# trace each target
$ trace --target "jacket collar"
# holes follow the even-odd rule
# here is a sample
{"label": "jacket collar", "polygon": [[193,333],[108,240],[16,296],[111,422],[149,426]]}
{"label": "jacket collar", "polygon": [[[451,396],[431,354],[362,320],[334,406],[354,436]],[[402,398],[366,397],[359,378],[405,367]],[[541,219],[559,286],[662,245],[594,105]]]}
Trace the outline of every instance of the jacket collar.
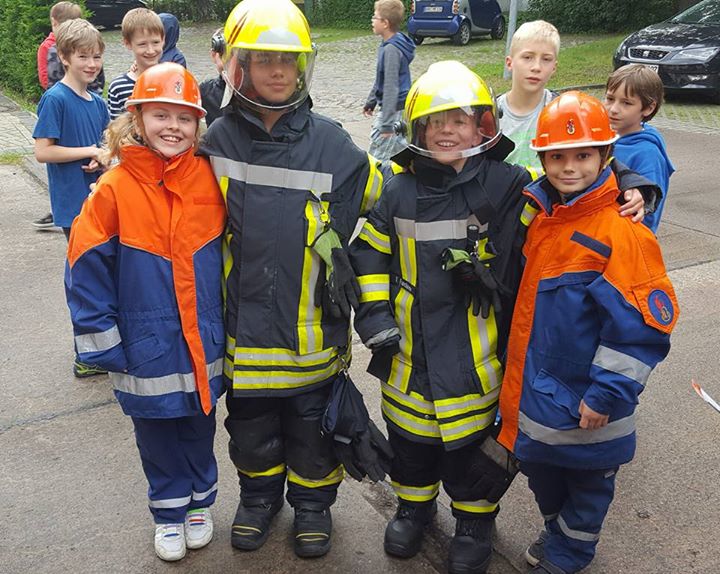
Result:
{"label": "jacket collar", "polygon": [[296,141],[303,133],[309,120],[310,111],[313,104],[309,95],[306,100],[296,109],[282,115],[275,125],[269,135],[261,119],[254,113],[246,109],[239,104],[235,104],[233,110],[241,119],[255,127],[259,133],[257,139],[264,139],[280,141]]}
{"label": "jacket collar", "polygon": [[578,217],[591,213],[615,202],[620,193],[615,176],[610,166],[607,166],[600,174],[596,181],[588,188],[574,196],[566,204],[561,203],[559,192],[551,185],[546,176],[540,178],[529,185],[524,191],[525,195],[531,197],[546,214],[553,217],[571,218]]}
{"label": "jacket collar", "polygon": [[461,185],[474,178],[477,174],[483,161],[482,156],[473,156],[468,158],[462,170],[458,173],[453,167],[439,163],[433,159],[417,155],[413,161],[412,165],[412,169],[424,189],[431,193],[446,193],[451,189]]}
{"label": "jacket collar", "polygon": [[169,173],[173,173],[176,178],[182,178],[192,171],[194,163],[190,159],[195,155],[192,148],[183,153],[168,160],[164,159],[144,145],[130,145],[122,148],[120,154],[121,165],[138,181],[156,183],[164,181]]}

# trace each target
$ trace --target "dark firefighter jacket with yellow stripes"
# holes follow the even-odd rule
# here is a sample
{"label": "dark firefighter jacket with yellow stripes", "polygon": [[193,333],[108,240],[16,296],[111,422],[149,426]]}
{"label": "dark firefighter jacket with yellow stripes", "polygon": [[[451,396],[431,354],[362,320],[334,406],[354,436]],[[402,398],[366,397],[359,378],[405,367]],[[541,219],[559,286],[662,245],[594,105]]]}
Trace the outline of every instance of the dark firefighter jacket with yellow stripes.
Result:
{"label": "dark firefighter jacket with yellow stripes", "polygon": [[210,127],[201,145],[201,152],[209,157],[226,201],[228,212],[225,257],[226,295],[226,358],[224,372],[233,396],[292,396],[329,381],[340,370],[339,349],[349,347],[349,323],[315,306],[314,292],[318,281],[325,282],[325,272],[318,255],[310,246],[328,224],[337,231],[345,246],[361,213],[367,212],[380,194],[382,179],[375,160],[355,146],[346,132],[336,123],[311,111],[309,98],[301,107],[282,116],[268,134],[258,117],[238,108],[230,109]]}
{"label": "dark firefighter jacket with yellow stripes", "polygon": [[501,279],[514,284],[518,280],[509,276],[516,271],[523,237],[521,215],[525,203],[521,191],[532,180],[526,169],[478,156],[468,160],[464,169],[458,174],[453,169],[419,157],[414,160],[414,173],[401,173],[387,181],[381,197],[358,236],[351,245],[351,255],[362,290],[361,307],[355,318],[355,326],[363,341],[395,325],[401,330],[400,352],[392,358],[378,354],[372,358],[368,371],[382,380],[382,409],[385,420],[396,431],[417,442],[442,443],[448,451],[477,439],[495,420],[502,370],[498,355],[498,337],[506,338],[506,329],[492,310],[487,320],[475,315],[466,306],[463,290],[453,281],[453,274],[441,268],[441,254],[445,248],[466,249],[467,225],[474,223],[495,247],[496,256],[488,261]]}

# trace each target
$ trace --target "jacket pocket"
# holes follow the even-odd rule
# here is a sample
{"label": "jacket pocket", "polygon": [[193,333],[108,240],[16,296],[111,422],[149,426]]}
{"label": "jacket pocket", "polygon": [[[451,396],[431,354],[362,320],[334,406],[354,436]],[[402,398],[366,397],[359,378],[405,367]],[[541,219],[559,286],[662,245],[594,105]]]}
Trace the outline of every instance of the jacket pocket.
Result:
{"label": "jacket pocket", "polygon": [[557,378],[542,368],[531,383],[532,391],[524,400],[525,404],[521,405],[523,410],[533,419],[552,428],[564,430],[578,428],[580,417],[579,413],[580,397]]}
{"label": "jacket pocket", "polygon": [[160,343],[156,335],[150,334],[125,345],[125,352],[128,363],[128,370],[133,370],[151,361],[160,357],[163,353]]}

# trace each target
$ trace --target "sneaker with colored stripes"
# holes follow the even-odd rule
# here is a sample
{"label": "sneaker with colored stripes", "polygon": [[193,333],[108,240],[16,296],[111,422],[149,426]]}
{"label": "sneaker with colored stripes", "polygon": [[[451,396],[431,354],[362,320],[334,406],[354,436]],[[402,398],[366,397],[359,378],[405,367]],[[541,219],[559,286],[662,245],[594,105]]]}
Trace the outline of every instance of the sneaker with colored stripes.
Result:
{"label": "sneaker with colored stripes", "polygon": [[158,557],[165,561],[176,561],[182,559],[186,553],[186,543],[184,531],[184,524],[180,523],[174,523],[170,524],[156,524],[154,540],[154,545],[155,551]]}
{"label": "sneaker with colored stripes", "polygon": [[207,545],[211,540],[213,536],[213,520],[209,508],[200,508],[188,510],[185,520],[185,539],[187,548],[194,549],[198,549]]}
{"label": "sneaker with colored stripes", "polygon": [[80,378],[85,378],[93,376],[107,374],[108,371],[96,365],[89,364],[81,362],[80,360],[76,358],[73,365],[73,373],[75,377]]}

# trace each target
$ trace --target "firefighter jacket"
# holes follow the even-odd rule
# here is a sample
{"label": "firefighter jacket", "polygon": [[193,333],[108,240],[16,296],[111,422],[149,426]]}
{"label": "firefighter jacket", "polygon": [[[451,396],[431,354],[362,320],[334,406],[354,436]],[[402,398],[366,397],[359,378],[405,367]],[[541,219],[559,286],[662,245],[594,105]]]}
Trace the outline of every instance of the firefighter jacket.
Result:
{"label": "firefighter jacket", "polygon": [[[545,177],[535,182],[525,191],[541,208],[530,227],[524,249],[526,261],[512,323],[507,362],[500,402],[502,429],[498,440],[521,460],[580,469],[610,468],[632,460],[635,447],[635,406],[653,368],[666,356],[670,347],[669,335],[678,317],[678,302],[665,270],[660,248],[651,230],[618,215],[616,200],[619,193],[614,173],[607,167],[592,187],[563,205]],[[609,424],[594,431],[579,428],[581,400],[598,413],[609,415]]]}
{"label": "firefighter jacket", "polygon": [[315,305],[315,292],[318,282],[325,283],[325,269],[319,256],[311,247],[319,235],[330,225],[339,234],[345,247],[361,213],[367,212],[380,194],[382,178],[376,161],[353,144],[348,134],[336,123],[311,111],[309,98],[301,107],[282,116],[269,134],[256,116],[238,107],[230,109],[209,128],[200,150],[209,157],[226,202],[228,212],[227,245],[225,265],[227,338],[225,372],[234,396],[292,396],[325,383],[340,370],[339,352],[349,346],[349,322],[345,319],[339,319]]}
{"label": "firefighter jacket", "polygon": [[508,281],[503,272],[511,267],[507,262],[520,257],[511,253],[516,237],[521,236],[520,213],[526,201],[521,192],[531,178],[524,168],[477,156],[469,159],[459,174],[452,168],[421,157],[414,158],[412,172],[397,174],[386,183],[382,196],[350,248],[352,260],[362,289],[361,307],[355,318],[355,326],[364,343],[380,332],[396,327],[400,330],[400,351],[393,358],[379,353],[373,356],[368,371],[382,380],[382,412],[387,423],[399,433],[414,441],[443,444],[449,451],[477,439],[495,420],[502,370],[498,355],[499,320],[493,310],[487,319],[472,314],[465,304],[464,292],[454,281],[453,272],[442,270],[441,255],[446,248],[466,249],[467,225],[474,224],[480,228],[482,245],[494,244],[495,256],[488,261],[501,281]]}
{"label": "firefighter jacket", "polygon": [[108,369],[118,401],[127,415],[144,418],[170,418],[208,414],[223,391],[222,366],[224,335],[222,308],[222,235],[225,223],[225,211],[221,196],[208,162],[189,151],[166,162],[145,146],[124,146],[120,164],[102,176],[74,222],[69,244],[65,283],[79,360]]}

